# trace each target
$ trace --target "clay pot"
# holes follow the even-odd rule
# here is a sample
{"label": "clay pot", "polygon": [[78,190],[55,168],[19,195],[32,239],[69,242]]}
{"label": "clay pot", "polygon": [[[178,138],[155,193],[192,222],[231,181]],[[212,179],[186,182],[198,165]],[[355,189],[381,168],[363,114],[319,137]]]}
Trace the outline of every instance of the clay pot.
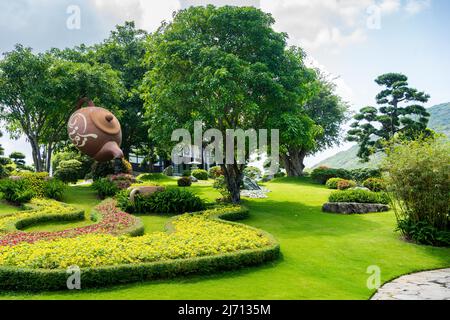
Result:
{"label": "clay pot", "polygon": [[[120,147],[122,136],[120,123],[114,115],[106,109],[94,106],[93,102],[88,100],[88,106],[77,110],[73,113],[68,122],[68,131],[69,137],[74,145],[83,153],[100,162],[104,162],[119,158],[123,158],[123,153]],[[79,107],[85,101],[80,100]]]}

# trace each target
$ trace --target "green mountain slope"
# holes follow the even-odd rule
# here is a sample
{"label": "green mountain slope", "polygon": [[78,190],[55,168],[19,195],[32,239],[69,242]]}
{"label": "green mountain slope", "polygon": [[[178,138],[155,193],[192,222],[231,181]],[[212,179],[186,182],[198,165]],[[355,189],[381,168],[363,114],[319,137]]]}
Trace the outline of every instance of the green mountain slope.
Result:
{"label": "green mountain slope", "polygon": [[[382,154],[377,154],[373,156],[370,162],[362,164],[357,156],[358,146],[356,145],[349,149],[338,153],[318,163],[315,167],[324,165],[329,167],[338,168],[351,169],[365,167],[376,167],[382,159]],[[428,109],[430,115],[429,128],[430,128],[439,133],[443,133],[448,137],[450,137],[450,102],[445,104],[436,105]]]}

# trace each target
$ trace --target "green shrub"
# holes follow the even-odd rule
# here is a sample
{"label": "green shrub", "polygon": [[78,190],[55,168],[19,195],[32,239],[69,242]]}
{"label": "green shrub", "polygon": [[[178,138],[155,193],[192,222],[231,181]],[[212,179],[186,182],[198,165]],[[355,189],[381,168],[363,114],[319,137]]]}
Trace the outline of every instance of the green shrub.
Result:
{"label": "green shrub", "polygon": [[[450,142],[440,137],[433,139],[420,139],[415,141],[405,142],[393,146],[387,150],[387,156],[384,160],[384,168],[387,172],[386,179],[387,188],[392,198],[393,207],[398,221],[398,225],[405,237],[418,240],[418,236],[412,234],[413,229],[405,226],[418,226],[430,233],[426,226],[430,226],[438,231],[449,232],[450,228]],[[408,221],[408,223],[401,223],[401,221]]]}
{"label": "green shrub", "polygon": [[360,183],[370,178],[381,178],[382,174],[381,169],[363,168],[358,168],[360,169],[355,169],[351,170],[351,179],[352,179]]}
{"label": "green shrub", "polygon": [[190,177],[180,177],[182,178],[178,179],[177,184],[180,187],[188,187],[192,185],[192,179],[191,181]]}
{"label": "green shrub", "polygon": [[219,177],[219,176],[223,176],[223,172],[221,167],[219,166],[214,166],[209,169],[208,174],[210,178],[215,179]]}
{"label": "green shrub", "polygon": [[190,177],[191,175],[191,170],[183,170],[182,175],[182,177]]}
{"label": "green shrub", "polygon": [[389,199],[386,193],[378,193],[370,191],[358,189],[354,189],[352,190],[344,190],[336,191],[330,194],[329,198],[329,202],[345,202],[366,203],[370,203],[389,204]]}
{"label": "green shrub", "polygon": [[192,176],[193,176],[199,180],[208,180],[208,172],[206,170],[200,169],[196,169],[192,171]]}
{"label": "green shrub", "polygon": [[15,179],[8,178],[0,180],[0,191],[3,195],[4,199],[14,204],[19,205],[30,201],[35,195],[34,191],[30,188],[30,184],[27,180],[23,179]]}
{"label": "green shrub", "polygon": [[146,173],[138,176],[137,179],[143,181],[156,181],[165,180],[167,179],[165,175],[161,173]]}
{"label": "green shrub", "polygon": [[80,171],[82,167],[82,163],[79,161],[74,159],[72,160],[66,160],[59,162],[59,164],[58,169],[54,172],[54,177],[66,183],[75,183],[77,182],[80,175]]}
{"label": "green shrub", "polygon": [[230,199],[230,194],[224,176],[219,176],[219,177],[215,179],[213,184],[213,188],[219,191],[223,198],[221,199],[228,202]]}
{"label": "green shrub", "polygon": [[44,192],[44,188],[47,180],[49,180],[49,176],[47,172],[18,172],[15,174],[23,180],[27,181],[29,189],[32,190],[36,197],[43,197],[45,196]]}
{"label": "green shrub", "polygon": [[173,176],[173,166],[171,165],[167,167],[163,170],[163,174],[167,176]]}
{"label": "green shrub", "polygon": [[311,178],[316,182],[320,183],[321,184],[326,184],[326,183],[330,178],[334,178],[351,179],[351,175],[349,171],[344,169],[335,169],[322,166],[313,170],[311,174]]}
{"label": "green shrub", "polygon": [[129,213],[148,213],[171,214],[179,214],[187,212],[191,212],[200,211],[205,209],[205,204],[203,200],[189,191],[175,188],[172,188],[156,192],[148,196],[144,196],[140,194],[135,195],[134,202],[131,202],[129,198],[130,190],[123,190],[117,194],[116,199],[119,207],[123,210]]}
{"label": "green shrub", "polygon": [[352,181],[353,180],[349,180],[341,179],[337,184],[337,189],[340,190],[345,190],[356,187],[357,186],[356,182]]}
{"label": "green shrub", "polygon": [[440,230],[423,221],[415,222],[408,219],[399,220],[397,230],[402,232],[408,240],[410,240],[420,244],[446,247],[450,247],[450,231]]}
{"label": "green shrub", "polygon": [[331,178],[327,180],[326,184],[327,188],[332,189],[338,189],[337,184],[341,181],[346,179],[338,178]]}
{"label": "green shrub", "polygon": [[363,186],[368,189],[375,192],[386,191],[386,185],[384,180],[380,178],[368,178],[363,182]]}
{"label": "green shrub", "polygon": [[67,189],[67,188],[66,184],[62,181],[55,179],[50,179],[45,183],[44,190],[44,196],[47,198],[54,199],[60,201],[63,197]]}
{"label": "green shrub", "polygon": [[[111,161],[103,162],[96,162],[92,165],[91,174],[93,179],[95,180],[106,177],[109,175],[111,175],[115,174],[114,162],[116,161],[112,160]],[[132,166],[127,160],[123,159],[122,158],[121,163],[120,173],[128,174],[132,174]]]}
{"label": "green shrub", "polygon": [[274,178],[282,178],[286,176],[286,173],[281,171],[277,172],[274,176]]}
{"label": "green shrub", "polygon": [[257,180],[261,178],[262,177],[262,173],[260,169],[256,167],[252,166],[249,166],[245,168],[243,172],[244,176],[246,176],[253,180]]}
{"label": "green shrub", "polygon": [[97,192],[98,196],[102,199],[113,196],[120,190],[114,182],[107,178],[102,178],[93,182],[92,186]]}

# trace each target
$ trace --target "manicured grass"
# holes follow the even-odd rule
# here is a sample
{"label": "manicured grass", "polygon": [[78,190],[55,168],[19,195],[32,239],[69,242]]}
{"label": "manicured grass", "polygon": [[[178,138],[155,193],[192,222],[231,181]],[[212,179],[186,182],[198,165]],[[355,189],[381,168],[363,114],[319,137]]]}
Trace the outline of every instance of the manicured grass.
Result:
{"label": "manicured grass", "polygon": [[[18,293],[2,293],[0,297],[6,299],[368,299],[374,291],[366,287],[366,282],[369,275],[365,272],[370,265],[380,266],[382,283],[403,274],[421,270],[450,267],[450,249],[415,245],[401,240],[395,231],[395,218],[392,212],[361,215],[338,215],[322,213],[321,208],[331,190],[302,179],[285,178],[266,184],[271,191],[268,199],[248,200],[243,202],[251,209],[251,217],[243,222],[265,230],[272,234],[280,241],[283,257],[279,261],[263,266],[219,274],[126,285],[103,289],[34,294]],[[81,203],[85,206],[92,206],[96,201],[88,187],[77,187],[67,201],[71,203]],[[212,201],[220,195],[211,188],[210,183],[194,184],[190,189]],[[165,217],[145,216],[144,221],[147,232],[157,230],[163,225]]]}
{"label": "manicured grass", "polygon": [[17,211],[21,209],[19,208],[11,205],[2,200],[0,200],[0,216],[12,213]]}

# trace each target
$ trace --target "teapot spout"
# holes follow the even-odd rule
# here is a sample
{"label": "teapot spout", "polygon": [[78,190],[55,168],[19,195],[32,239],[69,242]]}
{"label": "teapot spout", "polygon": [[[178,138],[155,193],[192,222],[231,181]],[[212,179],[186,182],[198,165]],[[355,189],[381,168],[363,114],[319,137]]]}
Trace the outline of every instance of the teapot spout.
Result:
{"label": "teapot spout", "polygon": [[103,146],[97,153],[93,158],[97,161],[102,162],[104,162],[112,160],[118,158],[120,159],[124,157],[123,152],[115,141],[110,141],[106,143]]}

